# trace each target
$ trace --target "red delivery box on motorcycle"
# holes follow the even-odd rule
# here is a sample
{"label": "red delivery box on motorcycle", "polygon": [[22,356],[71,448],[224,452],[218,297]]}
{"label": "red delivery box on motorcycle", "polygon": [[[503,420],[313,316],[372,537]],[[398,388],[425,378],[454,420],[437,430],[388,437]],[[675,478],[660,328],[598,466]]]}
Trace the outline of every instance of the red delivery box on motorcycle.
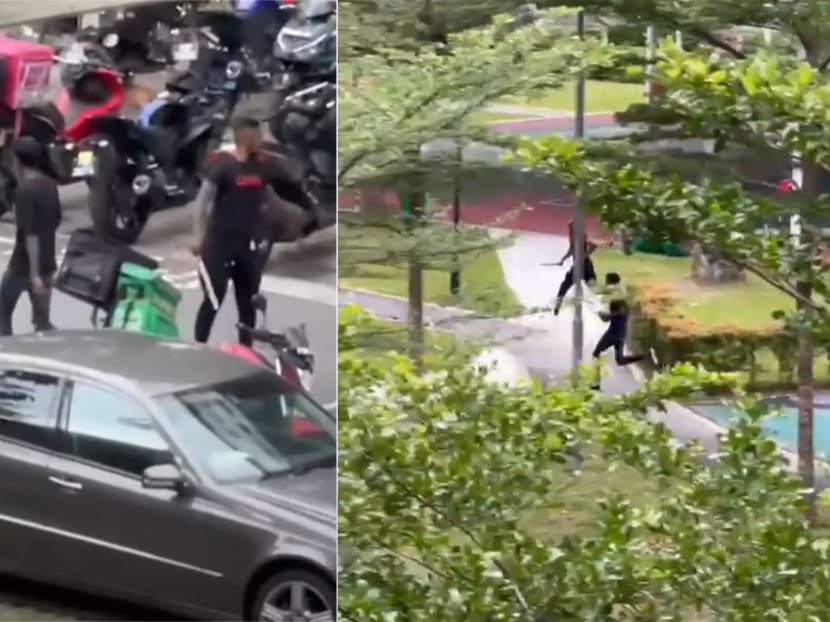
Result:
{"label": "red delivery box on motorcycle", "polygon": [[48,99],[53,58],[53,51],[51,47],[37,43],[0,36],[0,104],[10,109],[21,109],[42,103]]}

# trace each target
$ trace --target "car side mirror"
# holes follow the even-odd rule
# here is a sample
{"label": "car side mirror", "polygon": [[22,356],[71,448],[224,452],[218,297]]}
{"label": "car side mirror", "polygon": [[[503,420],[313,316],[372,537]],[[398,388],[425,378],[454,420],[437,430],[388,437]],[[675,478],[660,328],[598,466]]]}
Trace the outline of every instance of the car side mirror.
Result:
{"label": "car side mirror", "polygon": [[171,490],[179,492],[184,488],[186,481],[181,471],[175,464],[160,464],[151,466],[144,470],[142,477],[142,486],[147,489],[164,490]]}

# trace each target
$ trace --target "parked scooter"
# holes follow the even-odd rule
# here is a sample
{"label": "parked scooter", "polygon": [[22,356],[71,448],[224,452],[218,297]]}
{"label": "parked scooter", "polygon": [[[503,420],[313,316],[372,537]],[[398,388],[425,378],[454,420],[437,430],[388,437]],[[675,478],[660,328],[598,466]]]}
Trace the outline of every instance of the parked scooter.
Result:
{"label": "parked scooter", "polygon": [[297,388],[306,392],[311,392],[315,361],[306,332],[305,324],[289,329],[283,334],[270,331],[267,327],[267,299],[258,293],[252,300],[260,318],[258,328],[238,324],[237,328],[252,337],[255,346],[249,347],[236,343],[224,343],[219,346],[220,350],[233,356],[270,369]]}
{"label": "parked scooter", "polygon": [[[91,135],[91,118],[116,113],[124,103],[126,77],[116,70],[106,52],[96,45],[76,42],[53,59],[59,68],[60,89],[53,102],[36,106],[23,110],[19,135],[29,135],[48,146],[54,173],[60,183],[67,184],[83,180],[92,174],[92,152],[83,148],[83,141]],[[0,153],[0,216],[12,209],[17,181],[15,166],[9,150],[3,149]]]}
{"label": "parked scooter", "polygon": [[[294,16],[280,31],[275,41],[273,53],[279,65],[273,80],[273,93],[269,108],[274,115],[280,110],[285,99],[291,95],[323,82],[336,83],[337,30],[336,25],[336,3],[329,0],[309,0],[301,5]],[[278,139],[281,131],[277,117],[272,117],[268,124],[273,136]]]}
{"label": "parked scooter", "polygon": [[93,152],[94,175],[88,179],[90,210],[94,228],[102,235],[132,244],[138,239],[152,212],[189,203],[197,194],[205,161],[219,120],[202,105],[203,93],[195,92],[179,98],[148,103],[148,110],[140,111],[138,121],[116,116],[97,117],[90,120],[92,138],[88,142]]}

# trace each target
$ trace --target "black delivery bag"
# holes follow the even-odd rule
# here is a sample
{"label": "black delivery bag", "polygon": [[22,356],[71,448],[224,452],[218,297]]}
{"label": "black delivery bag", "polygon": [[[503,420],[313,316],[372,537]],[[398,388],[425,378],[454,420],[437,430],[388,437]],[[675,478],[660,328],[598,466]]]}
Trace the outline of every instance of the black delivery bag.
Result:
{"label": "black delivery bag", "polygon": [[108,309],[113,305],[120,269],[123,262],[134,263],[150,269],[156,269],[160,266],[157,261],[136,251],[126,244],[114,240],[102,238],[91,229],[76,229],[71,233],[65,253],[55,279],[55,288],[74,298],[98,308]]}

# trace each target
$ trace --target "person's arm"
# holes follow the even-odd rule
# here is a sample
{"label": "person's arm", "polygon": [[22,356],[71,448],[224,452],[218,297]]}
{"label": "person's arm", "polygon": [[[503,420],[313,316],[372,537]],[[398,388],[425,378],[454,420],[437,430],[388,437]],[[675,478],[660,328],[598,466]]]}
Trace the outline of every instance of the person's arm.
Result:
{"label": "person's arm", "polygon": [[263,207],[263,218],[269,228],[276,226],[280,229],[277,235],[287,239],[295,239],[300,237],[310,217],[301,207],[282,198],[270,184],[266,187]]}
{"label": "person's arm", "polygon": [[193,230],[194,236],[197,242],[201,242],[214,208],[219,185],[223,176],[225,168],[223,156],[219,155],[210,167],[200,187],[199,191],[195,200],[196,206],[194,217]]}
{"label": "person's arm", "polygon": [[202,183],[195,200],[196,208],[194,219],[194,236],[197,241],[201,241],[203,237],[214,206],[217,192],[217,186],[215,182],[205,179]]}

